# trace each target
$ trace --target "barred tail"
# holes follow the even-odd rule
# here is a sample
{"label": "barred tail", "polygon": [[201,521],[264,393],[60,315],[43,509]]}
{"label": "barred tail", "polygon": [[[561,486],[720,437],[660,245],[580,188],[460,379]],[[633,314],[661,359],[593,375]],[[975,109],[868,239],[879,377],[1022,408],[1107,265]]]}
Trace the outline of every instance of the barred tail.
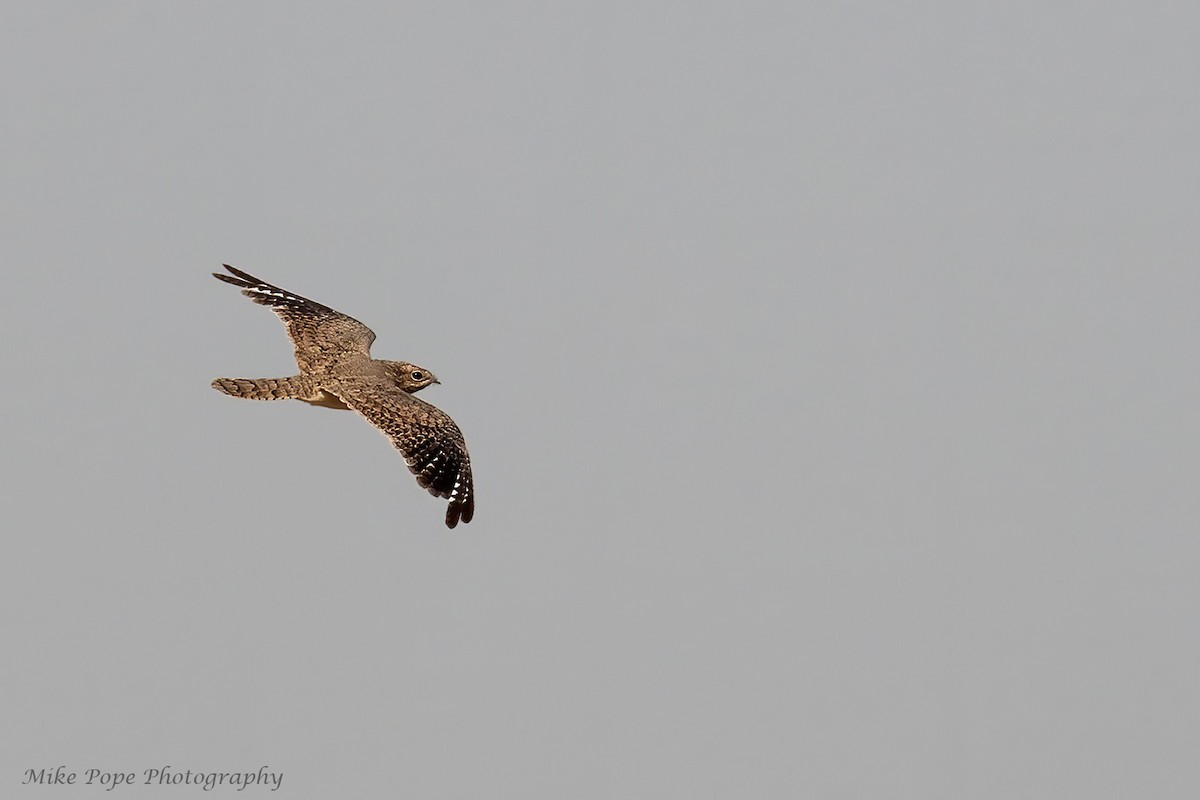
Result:
{"label": "barred tail", "polygon": [[304,376],[294,376],[285,378],[256,379],[234,378],[218,378],[211,383],[214,389],[231,396],[247,399],[262,400],[296,399],[301,400],[311,400],[316,393],[312,380]]}

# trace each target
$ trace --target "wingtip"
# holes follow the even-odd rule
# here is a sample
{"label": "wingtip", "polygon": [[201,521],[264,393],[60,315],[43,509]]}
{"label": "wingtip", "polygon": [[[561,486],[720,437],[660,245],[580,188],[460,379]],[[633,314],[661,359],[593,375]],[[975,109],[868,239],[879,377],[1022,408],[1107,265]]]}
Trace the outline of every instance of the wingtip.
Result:
{"label": "wingtip", "polygon": [[222,266],[231,274],[227,274],[215,272],[211,273],[213,277],[224,282],[231,283],[235,285],[241,285],[245,278],[245,274],[231,265],[222,263]]}
{"label": "wingtip", "polygon": [[472,495],[465,503],[459,502],[451,502],[448,506],[445,521],[447,527],[451,529],[455,528],[460,521],[465,524],[469,523],[473,520],[474,507],[474,499]]}
{"label": "wingtip", "polygon": [[[265,282],[258,278],[246,272],[231,265],[222,263],[222,266],[231,274],[243,280],[260,284],[265,284]],[[225,277],[219,275],[217,277]]]}

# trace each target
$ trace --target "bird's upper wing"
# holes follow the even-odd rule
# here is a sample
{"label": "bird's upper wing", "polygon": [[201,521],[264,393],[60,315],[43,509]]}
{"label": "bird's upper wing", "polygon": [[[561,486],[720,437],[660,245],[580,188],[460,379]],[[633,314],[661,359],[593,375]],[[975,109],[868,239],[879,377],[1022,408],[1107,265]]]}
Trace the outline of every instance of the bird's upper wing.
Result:
{"label": "bird's upper wing", "polygon": [[459,522],[470,523],[474,512],[474,492],[470,461],[464,438],[459,428],[449,416],[434,406],[419,399],[380,377],[341,378],[329,389],[349,407],[360,414],[386,435],[403,455],[418,484],[435,496],[449,499],[445,521],[448,528],[454,528]]}
{"label": "bird's upper wing", "polygon": [[212,273],[220,280],[242,288],[242,293],[257,303],[271,307],[284,322],[295,349],[296,360],[303,372],[324,366],[350,353],[361,354],[368,357],[375,335],[366,325],[333,309],[270,284],[229,265],[223,265],[232,275]]}

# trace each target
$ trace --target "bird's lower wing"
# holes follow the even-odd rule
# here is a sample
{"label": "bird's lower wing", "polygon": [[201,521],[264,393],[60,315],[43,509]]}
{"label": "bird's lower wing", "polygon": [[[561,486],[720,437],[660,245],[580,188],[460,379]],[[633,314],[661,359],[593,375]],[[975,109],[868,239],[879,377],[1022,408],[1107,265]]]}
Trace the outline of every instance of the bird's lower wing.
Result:
{"label": "bird's lower wing", "polygon": [[387,436],[404,457],[418,484],[434,495],[449,500],[445,521],[448,528],[454,528],[459,522],[470,523],[474,512],[474,492],[470,461],[464,438],[459,428],[449,416],[434,406],[419,399],[380,379],[363,378],[340,381],[329,389],[350,408],[358,413]]}

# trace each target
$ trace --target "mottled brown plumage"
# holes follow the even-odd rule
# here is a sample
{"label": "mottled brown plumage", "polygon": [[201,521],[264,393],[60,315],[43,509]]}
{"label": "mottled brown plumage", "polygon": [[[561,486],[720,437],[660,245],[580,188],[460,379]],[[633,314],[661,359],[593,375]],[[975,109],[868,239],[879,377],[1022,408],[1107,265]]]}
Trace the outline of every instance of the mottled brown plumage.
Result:
{"label": "mottled brown plumage", "polygon": [[293,377],[264,379],[220,378],[211,382],[214,389],[232,396],[258,400],[295,399],[325,407],[354,410],[383,432],[404,456],[419,485],[435,496],[449,499],[445,521],[448,528],[473,520],[474,494],[469,455],[461,431],[448,415],[412,394],[439,380],[428,370],[410,363],[372,359],[369,350],[376,336],[365,324],[330,308],[267,283],[229,265],[224,265],[231,275],[212,273],[220,280],[239,287],[254,302],[271,307],[285,323],[302,374]]}

